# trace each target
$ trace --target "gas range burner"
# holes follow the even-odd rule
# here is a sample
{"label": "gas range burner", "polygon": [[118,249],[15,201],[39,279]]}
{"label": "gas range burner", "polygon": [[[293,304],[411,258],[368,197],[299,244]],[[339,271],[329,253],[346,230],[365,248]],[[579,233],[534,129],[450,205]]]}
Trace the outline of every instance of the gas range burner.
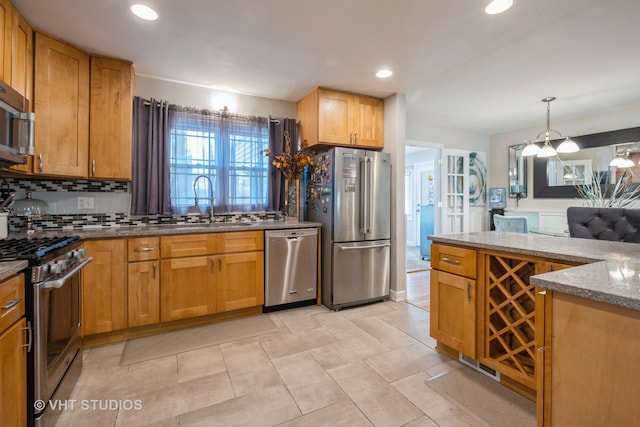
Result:
{"label": "gas range burner", "polygon": [[30,261],[40,260],[47,257],[47,255],[74,242],[81,240],[79,236],[65,236],[61,237],[51,237],[33,238],[13,239],[0,241],[0,260],[4,261],[11,260],[32,260]]}

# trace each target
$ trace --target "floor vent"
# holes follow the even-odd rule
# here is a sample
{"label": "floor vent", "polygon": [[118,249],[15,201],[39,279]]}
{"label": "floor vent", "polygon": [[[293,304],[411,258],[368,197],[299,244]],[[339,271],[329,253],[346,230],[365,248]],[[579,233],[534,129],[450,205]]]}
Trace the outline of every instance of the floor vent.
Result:
{"label": "floor vent", "polygon": [[461,353],[459,353],[459,360],[470,367],[496,381],[500,382],[500,373],[484,364],[483,364],[476,360]]}

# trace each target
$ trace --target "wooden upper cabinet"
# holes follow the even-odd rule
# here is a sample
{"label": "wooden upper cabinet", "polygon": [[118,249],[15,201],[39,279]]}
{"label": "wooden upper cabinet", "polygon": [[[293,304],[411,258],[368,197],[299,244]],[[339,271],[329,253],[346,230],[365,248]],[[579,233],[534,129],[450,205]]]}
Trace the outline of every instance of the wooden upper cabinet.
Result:
{"label": "wooden upper cabinet", "polygon": [[13,6],[9,0],[0,0],[0,79],[8,83],[11,83],[11,47],[12,25]]}
{"label": "wooden upper cabinet", "polygon": [[34,111],[37,118],[35,122],[35,151],[33,173],[74,177],[88,177],[89,104],[89,55],[64,43],[36,31],[35,36],[35,52]]}
{"label": "wooden upper cabinet", "polygon": [[11,86],[29,101],[29,110],[33,112],[33,31],[31,27],[15,8],[12,15],[11,60]]}
{"label": "wooden upper cabinet", "polygon": [[301,125],[302,145],[308,147],[316,145],[345,146],[379,149],[383,148],[384,110],[384,103],[382,99],[320,88],[316,88],[297,103],[297,118]]}
{"label": "wooden upper cabinet", "polygon": [[133,71],[131,62],[103,57],[92,56],[90,78],[91,82],[90,103],[90,144],[89,148],[90,162],[89,177],[95,178],[132,180],[132,115],[133,93]]}

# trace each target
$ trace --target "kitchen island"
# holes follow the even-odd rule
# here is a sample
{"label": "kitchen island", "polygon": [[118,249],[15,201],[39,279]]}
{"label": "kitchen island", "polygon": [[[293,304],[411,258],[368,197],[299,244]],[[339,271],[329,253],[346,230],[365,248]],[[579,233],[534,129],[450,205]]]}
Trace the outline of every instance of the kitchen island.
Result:
{"label": "kitchen island", "polygon": [[635,363],[640,346],[640,259],[638,244],[558,237],[531,233],[522,234],[491,231],[433,236],[431,298],[431,335],[438,340],[439,349],[455,356],[459,353],[478,361],[483,367],[500,373],[503,384],[537,401],[539,426],[632,425],[640,416],[637,398],[640,394],[640,370]]}

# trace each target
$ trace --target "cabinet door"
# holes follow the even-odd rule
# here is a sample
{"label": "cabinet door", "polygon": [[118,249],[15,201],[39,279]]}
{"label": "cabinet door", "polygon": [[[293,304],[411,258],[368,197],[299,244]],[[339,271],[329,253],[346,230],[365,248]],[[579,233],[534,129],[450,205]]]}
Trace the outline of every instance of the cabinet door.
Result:
{"label": "cabinet door", "polygon": [[125,179],[130,180],[132,175],[132,111],[133,100],[132,67],[131,62],[93,56],[91,60],[90,123],[89,153],[90,157],[90,177],[95,178],[118,179]]}
{"label": "cabinet door", "polygon": [[0,0],[0,79],[9,83],[11,82],[11,43],[12,21],[12,16],[13,6],[9,0]]}
{"label": "cabinet door", "polygon": [[82,270],[83,277],[82,290],[82,319],[84,335],[88,335],[118,330],[126,327],[127,302],[125,256],[125,239],[110,239],[108,240],[96,240],[84,242],[88,257],[93,256],[93,260]]}
{"label": "cabinet door", "polygon": [[34,110],[37,118],[35,122],[35,151],[33,172],[37,174],[57,175],[75,177],[88,177],[89,93],[89,58],[87,54],[61,42],[40,33],[35,33],[35,79],[34,83],[35,101]]}
{"label": "cabinet door", "polygon": [[26,21],[15,8],[12,17],[13,22],[12,26],[11,49],[11,87],[29,100],[29,110],[33,110],[32,100],[33,86],[33,33],[32,29]]}
{"label": "cabinet door", "polygon": [[353,132],[352,125],[349,118],[349,105],[351,96],[349,94],[318,89],[318,141],[325,144],[346,145],[352,145]]}
{"label": "cabinet door", "polygon": [[2,425],[11,426],[26,426],[26,410],[27,405],[26,400],[26,357],[25,336],[26,320],[23,318],[5,331],[0,333],[0,414],[2,414]]}
{"label": "cabinet door", "polygon": [[208,256],[200,256],[165,260],[161,261],[161,321],[164,322],[206,315],[216,312],[216,283],[214,257]]}
{"label": "cabinet door", "polygon": [[354,133],[353,140],[354,145],[365,148],[383,148],[384,144],[383,142],[384,138],[383,132],[384,126],[384,104],[383,100],[369,97],[357,96],[353,96],[352,101],[349,108],[351,124],[351,131]]}
{"label": "cabinet door", "polygon": [[136,262],[128,264],[128,327],[133,327],[160,323],[160,282],[159,261],[155,261]]}
{"label": "cabinet door", "polygon": [[264,248],[264,233],[261,231],[249,231],[247,232],[235,232],[219,233],[217,236],[217,253],[222,253],[245,252],[261,250]]}
{"label": "cabinet door", "polygon": [[432,269],[430,281],[431,304],[430,331],[432,337],[450,347],[472,358],[476,358],[476,335],[475,331],[476,313],[476,280],[470,279]]}
{"label": "cabinet door", "polygon": [[217,300],[218,311],[227,311],[250,307],[261,306],[264,302],[264,252],[249,252],[217,256],[219,267],[217,281]]}

